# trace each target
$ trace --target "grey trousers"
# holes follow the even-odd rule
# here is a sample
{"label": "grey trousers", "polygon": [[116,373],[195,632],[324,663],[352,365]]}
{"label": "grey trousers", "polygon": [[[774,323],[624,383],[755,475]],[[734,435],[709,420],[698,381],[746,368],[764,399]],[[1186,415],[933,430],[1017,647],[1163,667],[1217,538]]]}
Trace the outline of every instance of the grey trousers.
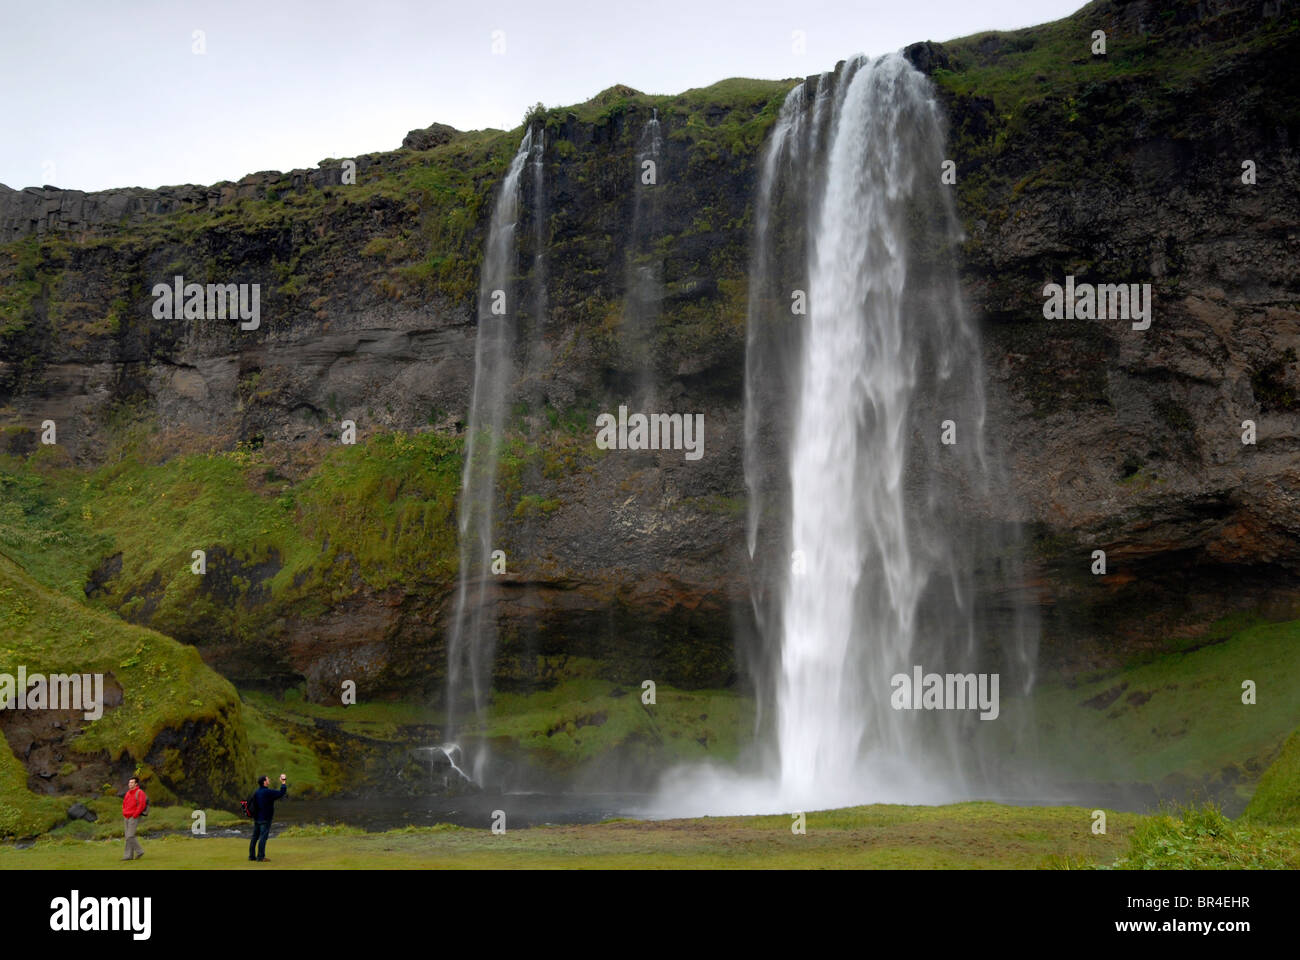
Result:
{"label": "grey trousers", "polygon": [[136,837],[138,822],[138,818],[125,818],[125,844],[124,859],[133,859],[142,856],[144,852],[140,843]]}

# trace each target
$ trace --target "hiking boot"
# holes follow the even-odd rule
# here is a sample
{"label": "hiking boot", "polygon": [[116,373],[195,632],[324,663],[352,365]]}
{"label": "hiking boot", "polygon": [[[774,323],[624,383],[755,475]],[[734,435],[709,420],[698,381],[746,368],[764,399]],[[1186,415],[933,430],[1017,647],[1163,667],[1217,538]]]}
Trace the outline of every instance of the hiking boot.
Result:
{"label": "hiking boot", "polygon": [[257,862],[270,862],[269,858],[261,857],[262,858],[257,858]]}

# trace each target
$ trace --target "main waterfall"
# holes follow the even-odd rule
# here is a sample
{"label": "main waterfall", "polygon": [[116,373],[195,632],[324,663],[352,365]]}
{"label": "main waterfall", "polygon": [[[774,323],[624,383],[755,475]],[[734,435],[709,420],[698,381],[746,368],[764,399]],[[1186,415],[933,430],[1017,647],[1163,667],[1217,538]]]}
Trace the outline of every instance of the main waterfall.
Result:
{"label": "main waterfall", "polygon": [[759,747],[749,770],[683,769],[665,778],[660,811],[668,814],[743,813],[814,809],[881,801],[930,803],[1007,792],[1007,760],[1021,717],[1005,714],[989,723],[970,710],[914,711],[891,706],[891,678],[920,666],[926,673],[999,675],[1004,695],[1022,692],[1032,678],[1033,632],[1014,604],[987,599],[1018,576],[1015,533],[989,507],[1001,493],[997,458],[987,449],[980,341],[963,305],[956,272],[960,235],[948,187],[940,183],[945,129],[928,80],[898,54],[873,61],[857,58],[790,91],[773,129],[761,165],[751,269],[746,376],[746,477],[750,499],[748,541],[756,641],[747,652],[759,696]]}

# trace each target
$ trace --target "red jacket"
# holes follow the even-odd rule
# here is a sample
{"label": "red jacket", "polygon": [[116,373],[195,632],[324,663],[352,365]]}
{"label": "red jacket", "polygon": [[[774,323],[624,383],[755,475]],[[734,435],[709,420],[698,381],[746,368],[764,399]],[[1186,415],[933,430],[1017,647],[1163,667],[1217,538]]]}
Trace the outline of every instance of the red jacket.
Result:
{"label": "red jacket", "polygon": [[137,788],[132,790],[128,790],[123,799],[123,816],[127,818],[138,818],[145,807],[147,799],[145,792],[141,789]]}

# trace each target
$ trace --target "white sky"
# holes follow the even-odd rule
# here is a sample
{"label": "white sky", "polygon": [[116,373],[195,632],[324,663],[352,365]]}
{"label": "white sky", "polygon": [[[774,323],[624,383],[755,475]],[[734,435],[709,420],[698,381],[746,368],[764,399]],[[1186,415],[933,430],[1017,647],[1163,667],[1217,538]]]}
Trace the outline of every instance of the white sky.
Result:
{"label": "white sky", "polygon": [[[1061,18],[1081,6],[1084,0],[781,0],[689,0],[506,2],[499,0],[316,0],[311,3],[239,0],[2,0],[0,33],[0,182],[14,188],[47,184],[84,190],[234,180],[254,171],[314,166],[322,159],[397,148],[406,132],[438,120],[462,129],[515,127],[535,101],[554,107],[583,101],[616,82],[652,93],[676,93],[736,75],[777,79],[816,73],[857,52],[878,55],[920,40],[946,40],[989,29],[1012,29]],[[206,54],[192,53],[194,30],[205,31]],[[492,54],[492,32],[504,30],[505,54]],[[792,53],[792,32],[806,34],[806,54]]]}

